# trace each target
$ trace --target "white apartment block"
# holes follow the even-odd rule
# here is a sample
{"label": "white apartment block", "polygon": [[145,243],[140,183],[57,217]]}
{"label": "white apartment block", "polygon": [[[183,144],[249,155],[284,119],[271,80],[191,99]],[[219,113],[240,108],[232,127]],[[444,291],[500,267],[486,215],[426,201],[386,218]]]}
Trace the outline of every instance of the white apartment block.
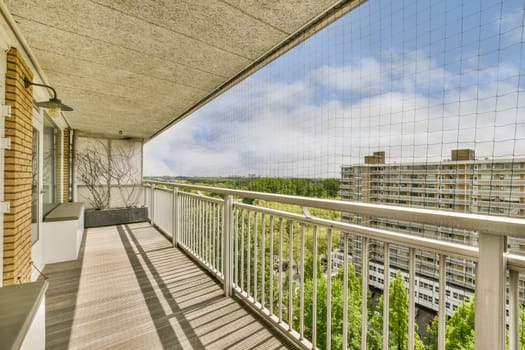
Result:
{"label": "white apartment block", "polygon": [[[394,163],[386,164],[384,152],[377,152],[365,158],[364,164],[346,166],[342,166],[341,189],[341,198],[344,200],[455,211],[469,213],[525,218],[525,159],[491,159],[477,160],[473,149],[452,150],[451,160],[436,162]],[[342,221],[347,222],[359,223],[372,227],[421,236],[434,237],[453,242],[472,245],[477,245],[477,232],[372,217],[357,217],[342,212]],[[422,251],[416,251],[416,303],[437,310],[439,299],[439,276],[438,256]],[[474,295],[475,267],[473,262],[447,257],[447,311],[450,315],[466,296],[470,297]],[[381,243],[370,242],[370,272],[369,281],[372,286],[383,290],[383,248]],[[393,275],[398,268],[405,274],[408,264],[408,249],[392,245],[390,269]],[[349,253],[352,257],[356,270],[360,272],[360,239],[354,237],[349,240]],[[525,241],[509,239],[509,249],[514,252],[525,254]],[[335,268],[342,263],[343,245],[335,254]],[[523,301],[523,288],[519,293]]]}

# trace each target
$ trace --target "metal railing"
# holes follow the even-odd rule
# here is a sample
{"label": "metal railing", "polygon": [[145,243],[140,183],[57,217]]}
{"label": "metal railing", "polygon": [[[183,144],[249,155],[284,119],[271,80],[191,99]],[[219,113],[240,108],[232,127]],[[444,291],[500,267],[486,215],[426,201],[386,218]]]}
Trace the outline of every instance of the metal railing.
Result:
{"label": "metal railing", "polygon": [[[446,259],[455,258],[476,263],[475,337],[476,349],[505,349],[506,325],[508,324],[510,349],[519,349],[519,273],[525,270],[525,257],[508,254],[506,240],[508,236],[525,238],[525,220],[413,208],[290,196],[165,182],[147,182],[143,204],[150,206],[150,219],[157,227],[173,237],[173,244],[184,250],[222,282],[226,297],[235,294],[301,347],[314,350],[323,342],[326,349],[331,349],[336,336],[341,338],[343,350],[347,348],[348,335],[349,271],[349,242],[358,242],[361,256],[357,260],[361,265],[361,348],[366,349],[369,330],[368,306],[370,243],[381,242],[384,270],[382,348],[389,349],[389,299],[391,275],[391,250],[398,245],[408,249],[407,284],[409,303],[408,330],[408,349],[415,349],[416,250],[435,255],[439,273],[438,348],[445,349],[447,270]],[[361,217],[378,217],[424,224],[451,227],[478,232],[478,247],[353,224],[311,215],[312,208],[347,213]],[[334,239],[343,239],[344,259],[342,266],[343,282],[343,320],[341,329],[332,329],[332,284],[334,280],[333,261]],[[245,203],[239,199],[260,200],[295,206],[303,210],[299,213],[291,209],[279,210],[264,206]],[[320,308],[324,308],[325,328],[319,329]],[[325,303],[319,305],[320,282],[326,298]],[[325,262],[324,267],[317,264],[321,257]],[[308,272],[312,280],[304,280]],[[506,319],[506,307],[510,313]]]}

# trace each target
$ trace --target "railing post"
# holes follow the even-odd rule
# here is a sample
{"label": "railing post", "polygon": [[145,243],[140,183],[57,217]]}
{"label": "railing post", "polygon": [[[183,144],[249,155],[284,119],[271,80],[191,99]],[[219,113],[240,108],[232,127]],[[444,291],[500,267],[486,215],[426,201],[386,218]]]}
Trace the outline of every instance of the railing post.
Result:
{"label": "railing post", "polygon": [[151,193],[150,194],[150,221],[153,226],[155,224],[154,217],[154,210],[155,186],[156,185],[152,184],[150,186]]}
{"label": "railing post", "polygon": [[509,350],[518,350],[520,347],[520,321],[519,286],[519,271],[510,271],[509,274]]}
{"label": "railing post", "polygon": [[477,265],[475,311],[475,348],[478,350],[505,350],[505,288],[506,258],[504,254],[506,250],[506,238],[503,236],[499,236],[487,234],[479,234],[479,257]]}
{"label": "railing post", "polygon": [[173,207],[172,220],[172,241],[173,247],[178,247],[179,237],[180,214],[179,196],[178,189],[178,187],[174,186],[173,189],[173,204],[172,209]]}
{"label": "railing post", "polygon": [[225,296],[228,297],[232,294],[232,286],[233,264],[232,258],[233,224],[232,220],[233,218],[233,199],[232,195],[226,195],[224,201],[224,216],[223,239],[223,252],[222,257],[223,261],[224,293]]}
{"label": "railing post", "polygon": [[147,203],[147,186],[148,188],[147,184],[143,184],[142,186],[143,198],[143,206],[146,207]]}
{"label": "railing post", "polygon": [[445,350],[446,338],[446,257],[444,254],[440,254],[439,271],[439,299],[438,322],[439,322],[438,329],[438,350]]}
{"label": "railing post", "polygon": [[415,285],[416,263],[415,261],[416,257],[415,252],[415,248],[409,248],[409,285],[408,289],[409,295],[409,308],[408,331],[408,350],[414,350],[415,346],[415,298]]}

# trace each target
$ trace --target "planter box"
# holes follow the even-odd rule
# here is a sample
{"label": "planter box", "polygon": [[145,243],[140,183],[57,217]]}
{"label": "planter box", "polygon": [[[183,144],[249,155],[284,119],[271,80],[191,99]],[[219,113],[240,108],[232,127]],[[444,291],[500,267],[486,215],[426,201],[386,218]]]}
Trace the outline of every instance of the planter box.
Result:
{"label": "planter box", "polygon": [[139,208],[120,208],[98,209],[85,209],[85,228],[104,226],[123,224],[139,222],[143,222],[148,220],[148,211],[147,207],[143,207]]}

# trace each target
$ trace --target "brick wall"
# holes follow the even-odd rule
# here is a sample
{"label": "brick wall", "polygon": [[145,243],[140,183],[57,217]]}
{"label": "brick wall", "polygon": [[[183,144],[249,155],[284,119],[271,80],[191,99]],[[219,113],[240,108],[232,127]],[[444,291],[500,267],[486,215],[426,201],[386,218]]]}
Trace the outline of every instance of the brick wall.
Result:
{"label": "brick wall", "polygon": [[5,119],[5,136],[11,138],[11,148],[5,152],[5,181],[4,188],[6,201],[10,201],[11,207],[10,212],[4,215],[4,261],[3,282],[5,286],[19,282],[29,282],[31,278],[31,214],[32,178],[32,88],[25,89],[23,81],[25,76],[32,81],[33,75],[16,48],[11,48],[7,54],[6,103],[12,106],[12,117]]}
{"label": "brick wall", "polygon": [[63,132],[63,201],[64,203],[69,201],[69,192],[70,160],[71,146],[70,143],[70,129],[66,128]]}

